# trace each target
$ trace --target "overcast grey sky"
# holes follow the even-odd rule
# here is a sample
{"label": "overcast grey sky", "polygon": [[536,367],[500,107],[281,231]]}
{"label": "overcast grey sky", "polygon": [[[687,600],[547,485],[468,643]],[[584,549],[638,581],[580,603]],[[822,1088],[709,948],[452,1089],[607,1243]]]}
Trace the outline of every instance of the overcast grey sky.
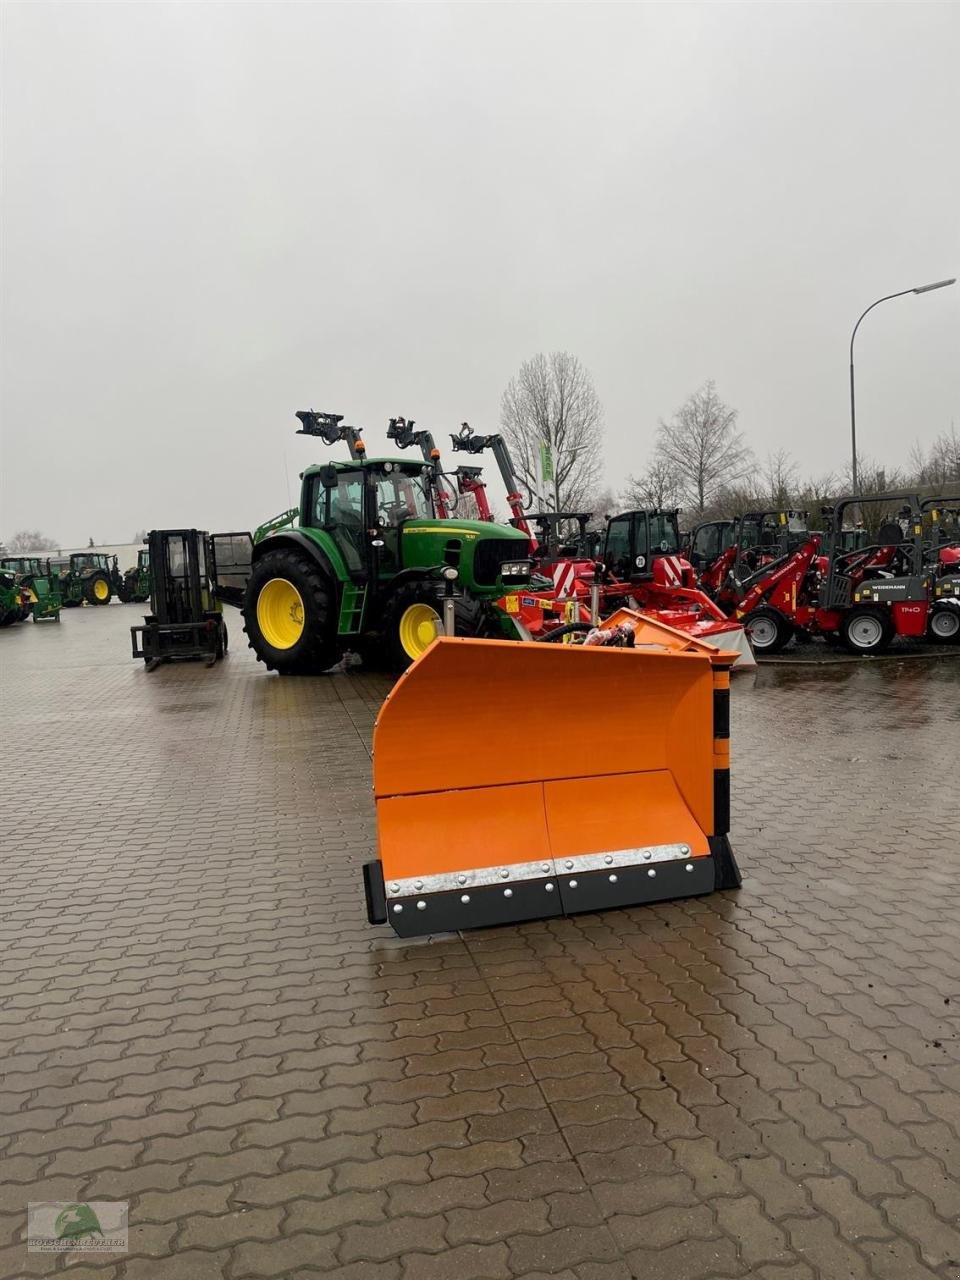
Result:
{"label": "overcast grey sky", "polygon": [[[288,504],[287,480],[325,447],[294,435],[296,408],[331,409],[368,428],[368,445],[379,452],[388,415],[411,415],[441,439],[463,419],[487,431],[496,426],[501,389],[525,357],[554,347],[574,351],[591,370],[607,416],[607,478],[615,488],[648,457],[656,424],[708,377],[740,412],[742,429],[758,453],[786,446],[808,471],[840,470],[848,454],[848,331],[861,310],[880,294],[960,273],[960,6],[945,4],[762,5],[50,4],[4,5],[3,533],[38,525],[65,544],[126,539],[145,526],[251,527]],[[892,464],[960,419],[960,286],[883,305],[866,320],[858,338],[858,422],[864,452]]]}

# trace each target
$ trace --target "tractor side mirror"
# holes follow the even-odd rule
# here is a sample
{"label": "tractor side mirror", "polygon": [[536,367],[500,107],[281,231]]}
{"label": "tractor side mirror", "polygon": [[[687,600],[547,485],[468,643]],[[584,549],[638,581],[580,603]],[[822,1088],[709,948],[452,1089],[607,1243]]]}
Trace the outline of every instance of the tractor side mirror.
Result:
{"label": "tractor side mirror", "polygon": [[337,472],[335,467],[330,464],[326,464],[320,470],[319,474],[321,483],[324,488],[328,490],[333,489],[337,487]]}

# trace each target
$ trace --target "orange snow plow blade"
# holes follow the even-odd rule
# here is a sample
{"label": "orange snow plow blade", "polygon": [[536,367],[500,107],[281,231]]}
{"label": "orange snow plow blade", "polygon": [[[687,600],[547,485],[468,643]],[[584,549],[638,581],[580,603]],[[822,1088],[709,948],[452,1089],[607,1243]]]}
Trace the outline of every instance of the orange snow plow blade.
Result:
{"label": "orange snow plow blade", "polygon": [[[699,894],[740,884],[727,838],[729,799],[729,669],[737,656],[623,610],[609,622],[636,629],[635,649],[439,638],[400,679],[381,708],[374,734],[374,782],[380,858],[363,868],[369,918],[407,936],[494,925]],[[550,737],[526,737],[524,707],[549,709]]]}

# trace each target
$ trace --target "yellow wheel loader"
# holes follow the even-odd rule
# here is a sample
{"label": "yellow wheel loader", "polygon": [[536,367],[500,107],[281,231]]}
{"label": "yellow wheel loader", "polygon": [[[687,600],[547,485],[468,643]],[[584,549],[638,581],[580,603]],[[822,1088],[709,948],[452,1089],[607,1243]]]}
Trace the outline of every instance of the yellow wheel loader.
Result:
{"label": "yellow wheel loader", "polygon": [[[369,922],[388,923],[402,937],[489,926],[678,898],[740,887],[739,871],[729,843],[729,671],[738,656],[628,610],[621,610],[579,644],[549,644],[439,637],[399,680],[381,708],[373,738],[373,777],[380,857],[363,868]],[[554,743],[524,742],[516,711],[521,699],[524,706],[556,706]],[[469,717],[438,717],[435,708],[460,702],[469,690]]]}

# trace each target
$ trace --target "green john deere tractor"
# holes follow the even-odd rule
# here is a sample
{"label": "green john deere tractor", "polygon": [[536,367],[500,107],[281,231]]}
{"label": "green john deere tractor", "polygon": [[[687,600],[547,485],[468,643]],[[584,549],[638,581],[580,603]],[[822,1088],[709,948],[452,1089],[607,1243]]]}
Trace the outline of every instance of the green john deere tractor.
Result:
{"label": "green john deere tractor", "polygon": [[23,606],[22,619],[32,616],[35,622],[49,620],[58,622],[61,603],[59,575],[49,560],[38,557],[9,557],[0,562],[0,569],[11,572],[15,575],[21,588],[28,593],[29,603]]}
{"label": "green john deere tractor", "polygon": [[0,627],[6,627],[23,620],[29,616],[31,605],[29,589],[23,584],[18,574],[14,570],[3,567],[0,570]]}
{"label": "green john deere tractor", "polygon": [[60,587],[63,606],[76,608],[85,602],[93,606],[108,605],[114,594],[120,595],[123,578],[117,566],[117,557],[95,552],[73,553],[67,562],[61,562],[60,575]]}
{"label": "green john deere tractor", "polygon": [[121,577],[117,590],[117,594],[123,603],[134,602],[143,602],[150,599],[151,591],[151,578],[149,554],[149,550],[139,550],[136,565],[126,570]]}
{"label": "green john deere tractor", "polygon": [[[368,458],[358,428],[341,425],[341,415],[315,413],[300,410],[301,433],[349,445],[351,461],[308,467],[302,474],[301,505],[260,527],[254,534],[242,607],[249,644],[269,669],[284,673],[313,673],[331,668],[348,650],[360,653],[368,661],[401,670],[421,654],[443,628],[444,596],[452,597],[456,635],[514,636],[511,620],[495,604],[505,593],[528,584],[531,572],[527,536],[514,528],[481,521],[435,518],[435,494],[439,480],[437,463]],[[213,542],[219,584],[229,572],[218,546],[221,538],[236,540],[236,535],[218,535]]]}

